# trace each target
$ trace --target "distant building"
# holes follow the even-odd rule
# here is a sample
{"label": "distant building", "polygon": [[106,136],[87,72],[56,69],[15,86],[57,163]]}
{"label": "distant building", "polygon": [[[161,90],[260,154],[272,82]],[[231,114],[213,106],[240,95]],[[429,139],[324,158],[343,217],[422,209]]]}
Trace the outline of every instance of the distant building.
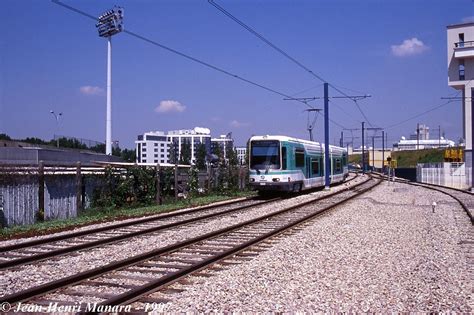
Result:
{"label": "distant building", "polygon": [[196,127],[191,130],[179,130],[169,131],[167,136],[170,143],[175,143],[174,147],[178,147],[178,158],[181,157],[181,151],[182,145],[185,141],[191,144],[191,163],[194,164],[196,160],[195,154],[197,151],[197,146],[202,143],[206,146],[206,152],[209,153],[211,146],[211,139],[210,130],[207,128]]}
{"label": "distant building", "polygon": [[448,85],[453,88],[462,92],[463,124],[463,137],[465,140],[465,159],[467,167],[471,167],[473,144],[472,131],[472,101],[474,85],[474,22],[466,23],[447,26],[447,46],[448,72]]}
{"label": "distant building", "polygon": [[410,140],[418,140],[416,139],[423,140],[429,140],[429,127],[423,124],[419,124],[418,127],[418,133],[416,130],[415,133],[410,135]]}
{"label": "distant building", "polygon": [[227,155],[226,152],[228,148],[233,148],[233,142],[232,135],[233,134],[229,133],[226,135],[222,135],[221,134],[219,138],[212,138],[211,141],[211,152],[215,152],[216,147],[219,146],[223,153],[224,159],[227,159]]}
{"label": "distant building", "polygon": [[440,148],[444,148],[451,147],[455,146],[455,142],[450,140],[445,139],[441,137],[440,139],[424,140],[408,140],[402,137],[400,141],[394,144],[392,149],[401,151],[406,150],[411,150]]}
{"label": "distant building", "polygon": [[164,132],[160,131],[153,132],[147,132],[137,137],[137,141],[135,141],[136,147],[136,151],[137,163],[169,163],[169,154],[170,144],[168,138]]}
{"label": "distant building", "polygon": [[177,150],[177,157],[180,158],[182,145],[188,141],[191,145],[191,163],[195,163],[195,155],[198,144],[203,143],[206,147],[206,152],[210,153],[211,138],[209,129],[197,127],[190,130],[177,130],[169,131],[166,133],[162,131],[155,131],[147,132],[142,135],[138,135],[136,142],[137,163],[151,163],[155,164],[160,163],[170,163],[171,152],[175,147]]}
{"label": "distant building", "polygon": [[246,165],[247,163],[246,159],[247,147],[235,147],[235,149],[237,153],[237,158],[239,162],[239,165]]}

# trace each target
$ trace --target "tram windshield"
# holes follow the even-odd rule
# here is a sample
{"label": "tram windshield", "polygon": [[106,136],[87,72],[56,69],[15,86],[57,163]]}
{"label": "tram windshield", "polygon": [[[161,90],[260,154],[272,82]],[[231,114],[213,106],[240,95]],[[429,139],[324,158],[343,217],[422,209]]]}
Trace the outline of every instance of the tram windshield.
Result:
{"label": "tram windshield", "polygon": [[258,170],[265,169],[280,169],[280,146],[279,141],[261,140],[263,141],[252,141],[251,145],[250,168]]}

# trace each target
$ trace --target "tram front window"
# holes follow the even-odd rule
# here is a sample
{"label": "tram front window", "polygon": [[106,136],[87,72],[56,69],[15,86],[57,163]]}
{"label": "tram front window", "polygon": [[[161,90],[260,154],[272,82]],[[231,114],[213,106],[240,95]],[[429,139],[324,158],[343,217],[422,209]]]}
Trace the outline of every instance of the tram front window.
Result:
{"label": "tram front window", "polygon": [[280,169],[280,148],[279,141],[252,141],[251,145],[250,168],[258,170],[265,169]]}

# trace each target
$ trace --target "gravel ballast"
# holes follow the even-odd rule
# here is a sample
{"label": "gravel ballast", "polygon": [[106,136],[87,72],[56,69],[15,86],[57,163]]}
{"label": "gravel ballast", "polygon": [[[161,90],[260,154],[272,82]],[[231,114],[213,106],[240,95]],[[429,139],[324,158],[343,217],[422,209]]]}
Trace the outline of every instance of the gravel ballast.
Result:
{"label": "gravel ballast", "polygon": [[[14,270],[6,270],[0,271],[0,296],[6,295],[39,285],[107,264],[111,262],[124,259],[187,239],[258,217],[270,213],[275,212],[287,206],[297,204],[305,200],[311,199],[330,192],[326,191],[319,191],[282,201],[277,204],[270,204],[257,207],[240,212],[199,223],[171,230],[133,238],[122,242],[94,249],[81,251],[72,256],[70,255],[29,265],[21,266]],[[332,188],[332,191],[346,188],[367,179],[360,176],[350,183],[346,183]]]}
{"label": "gravel ballast", "polygon": [[[269,249],[251,260],[238,265],[228,266],[222,271],[214,272],[212,277],[189,277],[193,285],[175,286],[186,290],[181,293],[163,296],[173,301],[164,305],[161,310],[175,312],[228,312],[254,312],[273,311],[284,312],[307,311],[336,312],[473,312],[473,290],[469,266],[459,243],[463,237],[456,223],[455,212],[459,210],[459,205],[447,196],[437,192],[397,183],[384,183],[371,192],[313,221],[303,229],[291,235],[282,237]],[[433,200],[437,203],[434,214],[432,210]]]}

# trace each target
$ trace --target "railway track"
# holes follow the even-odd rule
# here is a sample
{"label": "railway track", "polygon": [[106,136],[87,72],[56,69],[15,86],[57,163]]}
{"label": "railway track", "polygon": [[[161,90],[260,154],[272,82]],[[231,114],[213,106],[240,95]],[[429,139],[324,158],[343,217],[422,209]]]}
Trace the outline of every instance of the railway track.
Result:
{"label": "railway track", "polygon": [[[466,214],[469,218],[472,225],[474,225],[474,194],[468,191],[449,187],[431,184],[415,182],[411,182],[407,180],[401,179],[395,179],[396,182],[402,183],[414,186],[423,187],[432,190],[437,191],[449,196],[457,201],[463,209]],[[381,174],[375,173],[375,175],[385,179],[387,178],[386,176]]]}
{"label": "railway track", "polygon": [[[343,190],[293,206],[247,221],[142,254],[86,271],[32,288],[1,297],[2,301],[13,303],[25,302],[36,305],[49,305],[53,303],[74,307],[80,302],[93,301],[102,306],[124,305],[137,301],[144,303],[157,303],[161,301],[148,295],[192,273],[196,273],[215,263],[236,255],[264,241],[293,229],[299,225],[313,219],[320,214],[346,202],[371,189],[380,183],[380,179],[370,178],[365,181]],[[52,292],[62,299],[45,295]]]}
{"label": "railway track", "polygon": [[171,213],[129,221],[93,229],[75,232],[43,239],[34,240],[0,247],[0,270],[11,268],[71,253],[75,253],[81,250],[90,249],[123,241],[135,237],[155,233],[193,223],[200,222],[235,212],[240,211],[270,203],[280,199],[279,197],[266,200],[248,199],[195,208],[175,213]]}
{"label": "railway track", "polygon": [[[155,233],[159,233],[169,229],[178,228],[188,224],[200,223],[204,223],[217,217],[226,215],[236,212],[263,205],[280,200],[282,198],[273,198],[265,200],[254,199],[231,201],[217,204],[194,208],[188,210],[148,217],[92,229],[74,232],[61,235],[24,242],[0,247],[0,270],[3,270],[28,264],[33,263],[63,255],[77,252],[83,250],[91,249],[127,240],[132,238]],[[346,181],[346,183],[356,178],[356,176]]]}

